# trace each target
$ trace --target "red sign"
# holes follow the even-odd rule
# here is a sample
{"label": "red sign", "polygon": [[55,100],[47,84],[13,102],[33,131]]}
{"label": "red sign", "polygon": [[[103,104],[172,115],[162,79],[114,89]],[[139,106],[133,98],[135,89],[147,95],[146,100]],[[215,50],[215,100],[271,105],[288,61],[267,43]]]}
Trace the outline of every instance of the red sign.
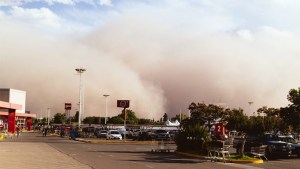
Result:
{"label": "red sign", "polygon": [[130,104],[130,101],[128,100],[117,100],[117,107],[128,108],[129,108]]}
{"label": "red sign", "polygon": [[0,125],[0,130],[4,129],[3,128],[3,125]]}
{"label": "red sign", "polygon": [[65,110],[71,110],[71,103],[65,103]]}
{"label": "red sign", "polygon": [[216,124],[215,125],[215,134],[223,135],[223,134],[224,130],[223,132],[224,128],[222,123],[218,123]]}

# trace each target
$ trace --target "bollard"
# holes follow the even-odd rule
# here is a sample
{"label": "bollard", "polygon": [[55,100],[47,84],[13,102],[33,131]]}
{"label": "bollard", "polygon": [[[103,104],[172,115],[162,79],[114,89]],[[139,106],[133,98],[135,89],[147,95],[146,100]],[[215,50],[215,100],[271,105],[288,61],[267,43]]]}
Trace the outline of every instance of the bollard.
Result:
{"label": "bollard", "polygon": [[4,135],[2,133],[0,136],[0,140],[1,142],[4,138]]}

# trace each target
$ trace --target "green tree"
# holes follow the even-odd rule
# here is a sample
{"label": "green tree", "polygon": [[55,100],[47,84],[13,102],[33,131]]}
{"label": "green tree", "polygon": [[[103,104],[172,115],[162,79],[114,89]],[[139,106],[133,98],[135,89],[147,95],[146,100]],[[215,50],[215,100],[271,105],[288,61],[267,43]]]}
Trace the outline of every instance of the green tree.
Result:
{"label": "green tree", "polygon": [[243,111],[243,109],[232,109],[234,110],[227,109],[226,111],[228,115],[228,116],[225,117],[225,119],[227,122],[226,128],[229,130],[244,131],[246,131],[248,121],[248,117]]}
{"label": "green tree", "polygon": [[268,108],[267,106],[263,106],[263,107],[258,109],[257,111],[259,116],[262,115],[264,126],[264,132],[278,132],[280,130],[284,130],[284,127],[285,125],[280,116],[280,109],[274,108]]}
{"label": "green tree", "polygon": [[178,115],[174,115],[176,116],[170,119],[173,121],[177,121],[176,120],[180,121],[184,120],[188,118],[187,115],[183,114],[179,115],[181,114],[176,114]]}
{"label": "green tree", "polygon": [[[129,109],[127,109],[126,112],[126,123],[129,124],[138,124],[138,119],[135,114],[135,112]],[[121,117],[124,121],[124,110],[122,110],[122,113],[117,116]]]}
{"label": "green tree", "polygon": [[107,123],[114,124],[123,124],[124,123],[124,119],[122,117],[118,116],[114,116],[110,118],[109,118],[107,122]]}
{"label": "green tree", "polygon": [[168,120],[168,116],[166,112],[163,116],[163,122],[166,122]]}
{"label": "green tree", "polygon": [[300,132],[300,87],[297,89],[291,89],[288,94],[287,99],[292,103],[287,106],[288,107],[282,108],[280,110],[280,115],[283,120],[286,124],[286,126],[291,126],[294,131],[296,131]]}
{"label": "green tree", "polygon": [[175,141],[177,146],[177,150],[182,151],[193,151],[198,150],[200,154],[201,153],[204,153],[206,150],[206,144],[209,140],[210,142],[210,136],[208,128],[199,124],[193,124],[189,123],[189,124],[184,125],[182,131],[175,137]]}
{"label": "green tree", "polygon": [[90,117],[86,117],[83,121],[83,123],[88,124],[99,124],[99,119],[101,118],[94,116],[88,116]]}
{"label": "green tree", "polygon": [[144,125],[148,125],[153,124],[153,121],[150,119],[148,119],[142,118],[138,120],[138,124]]}
{"label": "green tree", "polygon": [[201,125],[205,125],[209,127],[209,130],[212,126],[214,121],[218,120],[222,123],[225,119],[226,115],[227,112],[222,107],[215,105],[211,104],[207,105],[204,103],[197,103],[197,104],[193,102],[193,103],[190,104],[188,109],[190,110],[191,114],[191,120],[188,122],[196,124],[198,123]]}
{"label": "green tree", "polygon": [[53,123],[57,124],[61,124],[65,123],[66,119],[66,114],[64,113],[57,113],[54,115],[53,122]]}
{"label": "green tree", "polygon": [[76,111],[75,115],[73,116],[71,121],[74,122],[78,122],[79,112],[80,111]]}

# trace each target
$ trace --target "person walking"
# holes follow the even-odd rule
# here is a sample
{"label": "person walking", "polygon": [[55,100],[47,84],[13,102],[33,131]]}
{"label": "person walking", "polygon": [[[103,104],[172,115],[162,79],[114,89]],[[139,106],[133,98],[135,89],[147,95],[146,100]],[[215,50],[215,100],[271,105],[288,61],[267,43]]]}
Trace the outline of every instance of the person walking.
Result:
{"label": "person walking", "polygon": [[43,136],[47,136],[48,128],[47,126],[44,126],[42,131],[43,135]]}
{"label": "person walking", "polygon": [[20,133],[20,128],[18,124],[16,127],[17,137],[19,137]]}

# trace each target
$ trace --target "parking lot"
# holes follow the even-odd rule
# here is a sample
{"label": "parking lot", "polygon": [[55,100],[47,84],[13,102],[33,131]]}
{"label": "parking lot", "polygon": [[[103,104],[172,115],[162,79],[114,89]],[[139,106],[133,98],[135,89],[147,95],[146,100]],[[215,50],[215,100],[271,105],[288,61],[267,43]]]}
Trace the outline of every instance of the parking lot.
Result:
{"label": "parking lot", "polygon": [[[194,158],[176,154],[172,152],[171,153],[165,152],[151,152],[151,144],[145,140],[143,144],[134,144],[114,139],[113,144],[102,144],[86,143],[70,140],[65,137],[52,136],[42,137],[40,133],[21,133],[21,138],[6,139],[2,141],[7,142],[11,142],[11,144],[16,144],[21,145],[18,143],[31,143],[31,147],[36,143],[40,146],[47,145],[53,148],[52,152],[56,149],[57,153],[62,153],[81,163],[96,169],[103,169],[107,168],[112,169],[126,169],[153,168],[194,169],[205,168],[209,169],[213,168],[232,169],[236,168],[259,169],[263,168],[266,169],[298,169],[300,165],[300,159],[295,157],[283,159],[270,160],[261,164],[238,164],[218,162],[213,162],[203,159]],[[40,161],[48,159],[40,159],[38,155],[33,159],[27,156],[26,160],[31,159],[33,164],[36,160]],[[5,157],[5,153],[11,153],[16,150],[2,151],[2,157]],[[48,153],[44,151],[45,155],[41,155],[41,158]],[[1,148],[6,149],[2,143]],[[98,138],[92,138],[96,140]],[[103,139],[101,140],[105,141],[107,140]],[[34,152],[28,154],[34,154]],[[5,161],[5,158],[1,159]],[[18,159],[22,161],[22,158]]]}

